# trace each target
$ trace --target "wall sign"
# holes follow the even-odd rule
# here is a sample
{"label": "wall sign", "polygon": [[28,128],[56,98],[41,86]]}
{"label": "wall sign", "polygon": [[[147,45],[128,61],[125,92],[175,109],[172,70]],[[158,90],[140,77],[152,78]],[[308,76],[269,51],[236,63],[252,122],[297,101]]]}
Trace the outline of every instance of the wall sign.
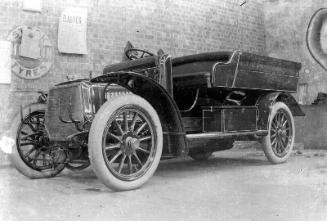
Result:
{"label": "wall sign", "polygon": [[18,76],[25,79],[35,79],[40,77],[44,75],[48,72],[52,65],[54,56],[54,50],[50,40],[46,34],[42,32],[38,27],[19,26],[9,33],[8,39],[12,42],[12,46],[11,61],[12,59],[11,68],[12,72]]}
{"label": "wall sign", "polygon": [[87,43],[86,39],[87,25],[87,8],[67,8],[62,12],[59,23],[58,34],[58,48],[59,52],[65,53],[80,54],[87,54]]}

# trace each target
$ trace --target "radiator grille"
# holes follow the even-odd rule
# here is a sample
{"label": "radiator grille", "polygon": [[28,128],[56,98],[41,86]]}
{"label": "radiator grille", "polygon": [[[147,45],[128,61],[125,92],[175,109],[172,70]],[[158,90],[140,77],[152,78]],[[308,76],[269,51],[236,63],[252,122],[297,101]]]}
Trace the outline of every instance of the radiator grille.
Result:
{"label": "radiator grille", "polygon": [[65,140],[67,136],[76,132],[77,130],[74,123],[63,123],[60,119],[66,121],[70,121],[73,119],[77,121],[83,121],[83,109],[82,102],[81,89],[80,84],[73,84],[71,85],[67,85],[50,89],[48,97],[48,107],[45,118],[45,123],[51,139],[54,140]]}
{"label": "radiator grille", "polygon": [[74,123],[68,123],[73,120],[82,122],[78,125],[82,125],[86,119],[91,120],[104,102],[111,99],[113,97],[125,94],[132,93],[125,89],[116,85],[107,87],[105,94],[104,91],[107,84],[93,84],[93,85],[83,82],[72,83],[64,85],[60,85],[50,89],[48,96],[48,105],[45,117],[45,124],[49,133],[50,139],[54,141],[65,141],[68,136],[78,131]]}

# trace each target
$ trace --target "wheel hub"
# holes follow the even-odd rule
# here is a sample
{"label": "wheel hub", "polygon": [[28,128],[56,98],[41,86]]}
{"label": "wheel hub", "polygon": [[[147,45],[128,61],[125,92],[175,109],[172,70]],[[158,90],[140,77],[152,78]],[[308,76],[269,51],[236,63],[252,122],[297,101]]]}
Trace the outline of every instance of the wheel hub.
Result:
{"label": "wheel hub", "polygon": [[135,150],[139,148],[140,142],[138,139],[130,136],[126,137],[126,139],[124,139],[122,147],[122,152],[127,155],[129,156],[132,155]]}
{"label": "wheel hub", "polygon": [[40,147],[41,145],[41,147],[44,146],[49,146],[49,138],[43,134],[41,134],[38,139],[38,143]]}
{"label": "wheel hub", "polygon": [[285,136],[286,135],[286,131],[282,128],[278,128],[277,131],[277,136],[280,138]]}

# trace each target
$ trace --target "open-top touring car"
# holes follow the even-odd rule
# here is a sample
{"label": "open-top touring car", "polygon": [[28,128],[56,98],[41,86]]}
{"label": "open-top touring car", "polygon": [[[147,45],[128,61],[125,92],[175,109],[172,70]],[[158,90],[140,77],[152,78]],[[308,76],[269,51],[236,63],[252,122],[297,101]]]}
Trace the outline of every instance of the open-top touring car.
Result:
{"label": "open-top touring car", "polygon": [[137,188],[146,182],[154,173],[160,160],[187,154],[197,160],[206,160],[213,152],[232,148],[235,139],[246,139],[261,140],[266,157],[273,163],[284,163],[290,155],[293,147],[295,132],[293,116],[300,116],[304,115],[296,101],[289,93],[296,92],[301,64],[294,62],[237,51],[231,52],[213,52],[172,58],[163,52],[155,55],[147,51],[133,48],[126,50],[126,55],[130,60],[105,67],[102,75],[94,78],[70,81],[59,84],[51,88],[47,94],[42,94],[37,102],[23,107],[13,123],[12,136],[17,140],[10,158],[20,172],[30,178],[54,177],[66,167],[70,169],[82,169],[91,165],[98,178],[107,186],[115,190],[127,190]]}

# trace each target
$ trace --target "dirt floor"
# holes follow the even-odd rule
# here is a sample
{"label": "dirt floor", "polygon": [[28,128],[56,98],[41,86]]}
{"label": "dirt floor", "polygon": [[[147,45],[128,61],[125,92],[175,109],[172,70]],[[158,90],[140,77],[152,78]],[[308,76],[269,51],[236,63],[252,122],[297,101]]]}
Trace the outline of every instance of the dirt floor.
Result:
{"label": "dirt floor", "polygon": [[114,220],[171,220],[261,220],[327,221],[327,151],[309,150],[295,152],[286,164],[276,165],[269,164],[261,151],[253,150],[232,150],[215,153],[211,159],[205,162],[196,162],[189,158],[185,158],[163,161],[152,179],[140,189],[127,192],[113,192],[105,187],[95,176],[91,169],[78,172],[64,171],[60,176],[50,179],[30,180],[21,175],[13,168],[8,166],[0,167],[0,220],[36,220],[99,220],[103,221]]}

